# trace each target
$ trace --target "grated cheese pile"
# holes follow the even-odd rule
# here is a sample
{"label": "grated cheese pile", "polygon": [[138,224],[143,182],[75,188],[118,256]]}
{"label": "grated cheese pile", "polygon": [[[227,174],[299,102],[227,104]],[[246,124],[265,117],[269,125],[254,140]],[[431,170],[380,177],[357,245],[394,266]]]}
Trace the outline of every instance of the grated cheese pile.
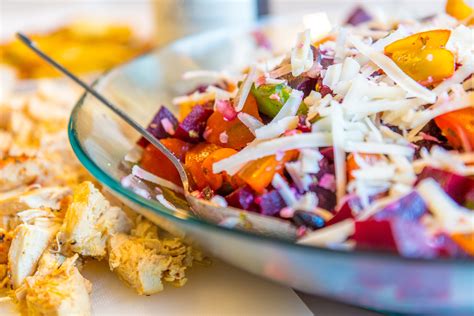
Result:
{"label": "grated cheese pile", "polygon": [[[434,168],[451,172],[466,178],[473,177],[474,162],[472,154],[473,121],[467,122],[467,136],[461,136],[464,148],[452,143],[447,131],[436,124],[434,120],[449,113],[474,108],[473,74],[474,68],[474,28],[445,14],[440,14],[423,20],[404,20],[397,24],[372,19],[356,26],[337,27],[317,39],[310,37],[316,30],[306,29],[297,34],[294,45],[287,54],[270,56],[268,60],[259,60],[247,71],[242,82],[226,77],[237,89],[232,97],[236,116],[255,138],[236,153],[213,162],[212,173],[235,177],[250,165],[265,157],[274,156],[278,162],[285,152],[297,151],[296,158],[284,162],[264,191],[255,193],[257,204],[275,189],[285,205],[274,216],[287,219],[307,229],[307,224],[301,224],[300,211],[317,215],[329,222],[348,199],[356,197],[360,202],[362,220],[375,214],[385,206],[417,190],[430,209],[424,221],[439,222],[456,213],[453,209],[456,203],[446,194],[436,197],[445,209],[430,203],[434,191],[439,193],[439,185],[426,181],[418,184],[420,174],[427,168]],[[426,82],[417,80],[399,65],[399,61],[384,50],[387,46],[418,33],[433,30],[449,31],[449,39],[442,49],[448,50],[454,59],[452,74],[435,82],[430,75]],[[354,245],[347,238],[354,233],[357,218],[344,220],[330,227],[315,227],[301,232],[303,244],[325,245],[336,244]],[[327,198],[316,193],[315,186],[330,191],[337,201],[337,206],[330,209],[321,208]],[[243,111],[245,103],[251,96],[255,97],[262,120]],[[217,190],[215,194],[224,205],[235,206]],[[273,93],[259,95],[259,89],[276,87]],[[219,98],[206,92],[202,96],[216,102]],[[446,227],[451,232],[455,224],[439,223],[439,227]],[[225,147],[231,136],[227,130],[225,141],[217,145]],[[425,59],[430,62],[435,60],[435,55],[431,54]],[[334,164],[329,169],[323,165],[329,160]],[[474,233],[474,227],[470,230],[463,227],[462,232]],[[278,110],[268,107],[279,102]]]}

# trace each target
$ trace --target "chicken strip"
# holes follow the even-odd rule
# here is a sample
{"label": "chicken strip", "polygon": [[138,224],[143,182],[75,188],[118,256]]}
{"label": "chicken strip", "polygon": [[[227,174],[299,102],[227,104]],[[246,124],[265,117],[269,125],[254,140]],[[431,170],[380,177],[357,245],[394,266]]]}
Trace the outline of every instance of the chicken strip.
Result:
{"label": "chicken strip", "polygon": [[21,224],[15,230],[13,239],[10,246],[8,254],[8,264],[13,288],[18,288],[22,284],[26,277],[32,275],[36,270],[37,264],[42,254],[49,244],[59,227],[55,226],[46,227],[26,224]]}
{"label": "chicken strip", "polygon": [[66,316],[70,315],[81,316],[86,316],[91,315],[91,307],[89,294],[91,291],[91,283],[83,277],[75,265],[78,255],[72,257],[67,259],[63,262],[61,256],[48,254],[42,261],[37,273],[32,277],[28,278],[26,282],[25,297],[26,302],[27,314],[31,316]]}
{"label": "chicken strip", "polygon": [[63,242],[64,250],[79,254],[83,256],[88,256],[98,258],[103,258],[106,254],[106,242],[109,235],[122,232],[128,232],[132,225],[126,214],[118,207],[110,207],[109,203],[91,182],[83,182],[75,189],[72,202],[68,207],[60,233],[61,239]]}

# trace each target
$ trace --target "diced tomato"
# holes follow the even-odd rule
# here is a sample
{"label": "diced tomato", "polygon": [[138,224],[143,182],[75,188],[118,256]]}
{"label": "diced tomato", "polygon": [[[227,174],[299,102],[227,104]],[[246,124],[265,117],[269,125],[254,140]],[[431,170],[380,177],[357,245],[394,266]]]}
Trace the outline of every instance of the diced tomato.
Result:
{"label": "diced tomato", "polygon": [[417,33],[412,35],[396,41],[388,45],[384,49],[384,53],[389,56],[394,53],[401,51],[410,50],[420,50],[430,48],[441,48],[445,46],[450,37],[451,31],[449,30],[440,29]]}
{"label": "diced tomato", "polygon": [[[347,175],[347,176],[349,180],[354,179],[354,177],[352,174],[353,171],[359,169],[360,167],[355,158],[355,154],[351,153],[352,154],[349,154],[346,161]],[[357,154],[363,161],[369,165],[373,165],[374,164],[384,158],[383,157],[383,156],[379,154],[375,154],[357,153]]]}
{"label": "diced tomato", "polygon": [[447,113],[435,118],[435,122],[441,130],[444,136],[447,138],[450,145],[457,149],[463,148],[466,152],[474,151],[474,107],[467,108]]}
{"label": "diced tomato", "polygon": [[221,148],[221,147],[214,144],[200,143],[188,151],[185,156],[185,167],[188,173],[190,174],[193,181],[196,189],[204,189],[207,185],[207,180],[205,175],[202,169],[202,164],[205,159],[213,152]]}
{"label": "diced tomato", "polygon": [[456,233],[451,235],[452,240],[459,246],[467,253],[472,256],[474,256],[474,233]]}
{"label": "diced tomato", "polygon": [[298,156],[298,151],[292,150],[284,153],[283,157],[277,157],[276,155],[264,157],[246,164],[238,173],[239,178],[247,184],[258,193],[263,193],[271,182],[276,172],[283,173],[285,163],[294,159]]}
{"label": "diced tomato", "polygon": [[[229,121],[224,118],[222,114],[216,111],[208,118],[206,130],[203,135],[208,142],[224,147],[231,148],[238,150],[244,147],[255,138],[248,128],[237,118]],[[250,94],[247,99],[242,111],[243,112],[253,116],[260,121],[262,120],[259,115],[257,103],[254,97]]]}
{"label": "diced tomato", "polygon": [[455,18],[459,20],[463,20],[467,18],[471,15],[473,14],[473,8],[472,8],[463,0],[447,0],[445,8],[446,12],[447,13]]}
{"label": "diced tomato", "polygon": [[[178,173],[171,161],[168,160],[164,154],[163,154],[150,143],[144,150],[140,164],[142,168],[160,177],[173,182],[178,185],[181,185],[181,181]],[[178,139],[170,138],[160,140],[162,144],[172,152],[183,163],[186,152],[192,148],[192,144],[187,143]]]}
{"label": "diced tomato", "polygon": [[217,150],[213,152],[203,161],[202,166],[202,170],[207,183],[213,190],[218,190],[223,185],[224,181],[231,183],[231,177],[224,172],[216,174],[212,172],[212,167],[214,163],[221,160],[233,155],[237,153],[237,151],[233,149],[229,148],[223,148]]}

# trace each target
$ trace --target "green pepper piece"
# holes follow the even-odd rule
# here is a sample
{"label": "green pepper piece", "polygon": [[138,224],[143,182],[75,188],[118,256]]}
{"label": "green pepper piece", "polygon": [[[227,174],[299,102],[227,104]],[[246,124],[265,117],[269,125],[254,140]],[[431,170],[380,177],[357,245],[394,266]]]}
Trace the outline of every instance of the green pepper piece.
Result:
{"label": "green pepper piece", "polygon": [[[251,91],[257,102],[258,106],[259,112],[271,118],[275,117],[278,113],[282,107],[285,102],[287,101],[292,90],[292,88],[286,85],[282,84],[266,84],[260,85],[257,89],[253,84]],[[297,114],[302,114],[307,113],[307,106],[302,102],[299,109]],[[275,94],[279,96],[279,100],[271,99],[270,96]]]}

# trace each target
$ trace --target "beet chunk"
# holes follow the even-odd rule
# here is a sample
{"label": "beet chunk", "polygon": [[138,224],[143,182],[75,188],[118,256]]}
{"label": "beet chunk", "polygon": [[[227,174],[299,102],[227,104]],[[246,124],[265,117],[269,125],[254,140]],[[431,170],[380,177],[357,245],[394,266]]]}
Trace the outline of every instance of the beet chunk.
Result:
{"label": "beet chunk", "polygon": [[187,142],[196,143],[203,139],[202,135],[206,126],[207,120],[213,112],[212,108],[206,106],[200,105],[196,105],[181,123],[179,124],[175,134],[175,137]]}
{"label": "beet chunk", "polygon": [[[158,139],[173,137],[169,132],[176,131],[178,125],[178,121],[174,114],[169,111],[165,106],[161,106],[158,112],[157,112],[147,128],[147,131],[151,133],[151,134]],[[141,137],[137,143],[140,147],[146,147],[149,143],[145,138]],[[170,125],[165,128],[163,125],[163,122]]]}

